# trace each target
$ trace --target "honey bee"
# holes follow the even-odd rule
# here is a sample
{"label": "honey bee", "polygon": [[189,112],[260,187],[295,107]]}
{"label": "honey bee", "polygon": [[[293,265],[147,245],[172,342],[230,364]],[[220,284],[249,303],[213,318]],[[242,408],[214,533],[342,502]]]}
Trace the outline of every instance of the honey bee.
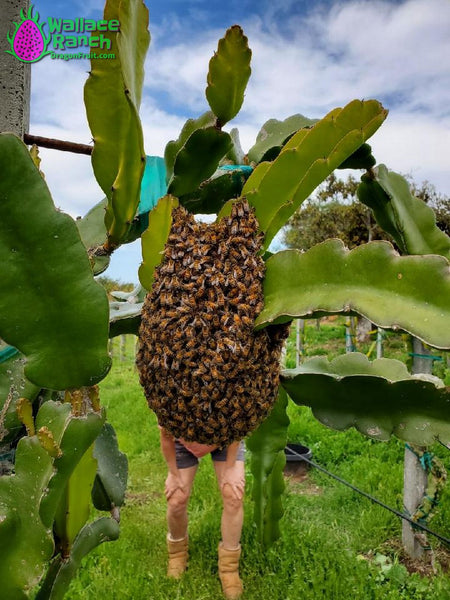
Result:
{"label": "honey bee", "polygon": [[234,421],[241,420],[241,412],[239,408],[236,408],[231,414],[230,419]]}
{"label": "honey bee", "polygon": [[185,327],[185,334],[187,338],[189,338],[188,347],[194,347],[189,345],[193,340],[191,339],[194,338],[195,334],[195,329],[193,325],[191,324]]}
{"label": "honey bee", "polygon": [[258,421],[258,419],[256,415],[254,414],[249,418],[249,422],[252,427],[257,425]]}
{"label": "honey bee", "polygon": [[186,315],[190,313],[192,311],[192,307],[187,304],[183,304],[178,307],[178,313],[182,315]]}
{"label": "honey bee", "polygon": [[242,323],[240,315],[236,314],[233,314],[232,319],[234,325],[239,328],[240,326],[241,328]]}
{"label": "honey bee", "polygon": [[222,341],[224,345],[225,346],[234,353],[236,351],[237,347],[236,343],[228,338],[226,337],[225,336],[222,340]]}
{"label": "honey bee", "polygon": [[178,314],[176,310],[172,309],[170,310],[166,310],[164,314],[165,314],[166,318],[171,319],[177,318]]}
{"label": "honey bee", "polygon": [[225,417],[222,413],[219,413],[217,416],[219,424],[223,427],[226,427],[227,423],[227,419]]}
{"label": "honey bee", "polygon": [[256,228],[249,225],[245,223],[241,223],[240,232],[241,235],[247,237],[253,237],[255,234]]}
{"label": "honey bee", "polygon": [[222,327],[226,327],[228,323],[229,323],[231,319],[230,315],[225,313],[220,319],[220,323]]}
{"label": "honey bee", "polygon": [[204,430],[207,434],[212,435],[215,433],[215,429],[213,428],[209,425],[204,424],[203,427]]}
{"label": "honey bee", "polygon": [[212,392],[211,393],[211,399],[214,401],[218,400],[220,397],[220,392],[218,388],[216,387],[214,387]]}
{"label": "honey bee", "polygon": [[173,260],[169,259],[163,265],[165,272],[170,273],[168,274],[174,273],[175,267],[175,263]]}
{"label": "honey bee", "polygon": [[222,241],[223,242],[220,242],[218,246],[217,253],[220,255],[226,255],[228,251],[228,246],[226,242]]}
{"label": "honey bee", "polygon": [[233,205],[234,212],[234,216],[243,217],[245,212],[244,206],[242,202],[238,202]]}
{"label": "honey bee", "polygon": [[185,385],[180,388],[180,392],[184,397],[189,398],[191,395],[191,393],[189,389],[186,389]]}
{"label": "honey bee", "polygon": [[168,354],[179,353],[183,348],[183,342],[181,341],[177,341],[174,343],[172,343],[171,347],[167,346],[166,347],[166,352],[170,353]]}
{"label": "honey bee", "polygon": [[185,402],[182,398],[178,398],[177,402],[177,406],[178,414],[181,415],[186,411],[186,406]]}
{"label": "honey bee", "polygon": [[207,311],[214,312],[217,308],[217,307],[216,303],[210,300],[204,302],[204,305]]}
{"label": "honey bee", "polygon": [[248,314],[251,310],[250,306],[241,302],[237,306],[238,311]]}
{"label": "honey bee", "polygon": [[239,433],[244,432],[246,431],[247,427],[247,423],[241,420],[242,421],[236,421],[238,422],[234,423],[234,427],[236,428]]}
{"label": "honey bee", "polygon": [[205,243],[200,246],[199,250],[198,250],[200,255],[206,257],[210,252],[212,248],[211,244],[209,244]]}
{"label": "honey bee", "polygon": [[219,379],[223,379],[223,376],[222,376],[214,365],[212,365],[211,368],[210,373],[213,378],[217,380]]}
{"label": "honey bee", "polygon": [[196,271],[201,271],[205,262],[205,257],[201,258],[199,258],[195,259],[192,263],[191,268]]}
{"label": "honey bee", "polygon": [[221,399],[223,400],[219,400],[219,402],[216,402],[216,407],[218,410],[222,410],[227,405],[228,401],[229,400],[225,397]]}
{"label": "honey bee", "polygon": [[225,297],[221,289],[216,289],[216,302],[218,307],[224,307],[225,303]]}
{"label": "honey bee", "polygon": [[201,377],[206,374],[207,371],[206,370],[204,365],[202,364],[198,366],[198,368],[194,371],[192,372],[193,376],[198,377],[200,376]]}
{"label": "honey bee", "polygon": [[210,278],[210,285],[216,288],[222,286],[224,281],[224,277],[222,273],[217,273],[212,274]]}
{"label": "honey bee", "polygon": [[228,301],[230,305],[236,307],[240,304],[242,299],[241,298],[240,296],[236,296],[234,297],[229,297]]}
{"label": "honey bee", "polygon": [[245,412],[246,412],[247,416],[248,416],[254,413],[254,407],[253,403],[251,399],[247,399],[245,403],[242,404],[242,407]]}
{"label": "honey bee", "polygon": [[235,267],[233,270],[233,277],[237,280],[238,280],[242,279],[243,275],[243,271],[239,267]]}
{"label": "honey bee", "polygon": [[195,294],[194,297],[196,300],[202,299],[205,295],[205,289],[202,287],[198,289]]}
{"label": "honey bee", "polygon": [[245,359],[246,358],[249,356],[250,348],[246,345],[242,345],[241,350],[242,355]]}

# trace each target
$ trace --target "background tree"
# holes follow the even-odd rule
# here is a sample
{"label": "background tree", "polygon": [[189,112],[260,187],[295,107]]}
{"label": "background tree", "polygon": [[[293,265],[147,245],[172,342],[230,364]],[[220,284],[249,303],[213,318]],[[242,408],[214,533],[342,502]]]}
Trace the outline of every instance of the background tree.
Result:
{"label": "background tree", "polygon": [[437,191],[435,186],[427,180],[423,181],[420,185],[414,182],[411,176],[406,176],[406,178],[410,184],[412,193],[415,197],[419,198],[429,205],[435,212],[437,226],[448,235],[450,235],[450,197],[442,194]]}
{"label": "background tree", "polygon": [[110,300],[112,299],[111,292],[118,291],[127,292],[131,292],[135,286],[133,283],[124,283],[108,276],[103,275],[99,277],[98,276],[97,281],[102,284],[106,291]]}
{"label": "background tree", "polygon": [[[317,190],[316,194],[305,202],[301,207],[291,218],[284,232],[283,243],[290,248],[297,248],[305,251],[326,239],[333,238],[340,238],[349,249],[370,241],[385,239],[396,245],[391,236],[382,230],[376,222],[371,209],[357,200],[356,191],[360,181],[350,174],[346,180],[338,179],[333,172]],[[438,227],[446,233],[450,234],[450,198],[437,192],[435,186],[427,181],[417,184],[410,176],[406,176],[413,195],[427,203],[434,210]]]}

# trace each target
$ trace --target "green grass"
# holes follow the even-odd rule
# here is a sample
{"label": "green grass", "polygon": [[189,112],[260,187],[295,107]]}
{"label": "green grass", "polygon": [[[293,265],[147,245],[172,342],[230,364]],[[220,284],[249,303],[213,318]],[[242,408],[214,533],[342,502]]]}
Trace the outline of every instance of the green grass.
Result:
{"label": "green grass", "polygon": [[[306,320],[302,337],[303,348],[302,355],[302,360],[313,356],[324,355],[330,360],[345,352],[346,316],[333,316],[321,320],[320,327],[317,327],[316,320]],[[412,359],[408,345],[410,335],[386,330],[383,333],[383,354],[384,358],[396,359],[406,363],[410,371]],[[441,378],[446,384],[450,386],[450,371],[448,359],[450,355],[448,351],[431,349],[432,354],[436,356],[438,360],[433,360],[433,374]],[[293,325],[287,342],[285,363],[287,368],[294,368],[296,364],[296,335],[295,328]],[[369,356],[372,361],[376,356],[376,332],[374,331],[371,336],[370,342],[364,343],[356,342],[357,350]]]}
{"label": "green grass", "polygon": [[[285,515],[282,525],[282,537],[276,545],[264,553],[257,542],[252,522],[251,477],[248,473],[243,536],[242,574],[245,588],[244,600],[291,600],[404,599],[425,600],[450,598],[450,578],[439,570],[433,578],[422,578],[418,574],[408,575],[397,564],[396,554],[386,542],[401,535],[401,526],[398,518],[320,472],[311,470],[303,483],[289,483],[284,499]],[[123,363],[116,358],[112,372],[101,385],[102,402],[107,407],[109,420],[116,429],[121,449],[128,454],[130,473],[126,504],[121,511],[121,535],[118,541],[102,545],[85,559],[67,597],[71,600],[96,600],[100,597],[110,600],[213,600],[222,598],[217,577],[216,549],[220,533],[220,499],[209,457],[203,460],[196,478],[190,509],[190,564],[188,572],[179,583],[166,579],[165,522],[165,500],[163,494],[165,467],[159,449],[159,434],[154,415],[148,410],[131,357],[132,350],[130,337],[127,358]],[[338,432],[328,429],[313,418],[309,409],[290,405],[289,440],[303,443],[312,449],[315,461],[397,509],[402,510],[402,465],[404,445],[395,440],[386,443],[369,440],[353,430]],[[443,535],[449,536],[450,510],[450,492],[446,489],[437,513],[429,525]],[[363,557],[377,553],[390,556],[394,566],[387,574]],[[450,469],[450,453],[438,445],[434,450]]]}

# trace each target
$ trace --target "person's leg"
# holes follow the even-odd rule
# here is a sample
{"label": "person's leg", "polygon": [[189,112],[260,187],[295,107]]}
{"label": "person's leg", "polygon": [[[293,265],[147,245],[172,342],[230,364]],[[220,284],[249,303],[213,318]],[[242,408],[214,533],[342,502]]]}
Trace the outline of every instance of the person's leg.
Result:
{"label": "person's leg", "polygon": [[167,502],[167,521],[168,525],[169,539],[178,540],[185,538],[187,535],[188,520],[187,507],[198,464],[185,468],[179,468],[179,477],[182,483],[182,487],[177,489],[170,497]]}
{"label": "person's leg", "polygon": [[218,570],[224,596],[228,600],[237,600],[242,595],[243,587],[239,574],[239,562],[241,551],[240,540],[243,522],[243,494],[245,482],[244,460],[244,448],[241,444],[234,461],[226,460],[226,452],[213,455],[215,470],[223,502],[223,507],[221,523],[222,540],[219,545],[218,552]]}
{"label": "person's leg", "polygon": [[[223,508],[221,522],[222,543],[225,548],[230,549],[235,549],[239,547],[242,528],[244,515],[243,506],[243,498],[238,497],[230,485],[226,483],[222,486],[223,475],[227,467],[226,462],[215,460],[214,465],[219,487],[220,488],[223,502]],[[237,460],[231,468],[235,478],[243,481],[245,480],[244,463],[242,460]]]}
{"label": "person's leg", "polygon": [[188,561],[188,520],[187,507],[199,461],[178,442],[175,442],[176,462],[176,472],[170,469],[166,482],[167,512],[168,533],[167,538],[168,555],[169,559],[167,573],[168,577],[179,579],[186,570]]}

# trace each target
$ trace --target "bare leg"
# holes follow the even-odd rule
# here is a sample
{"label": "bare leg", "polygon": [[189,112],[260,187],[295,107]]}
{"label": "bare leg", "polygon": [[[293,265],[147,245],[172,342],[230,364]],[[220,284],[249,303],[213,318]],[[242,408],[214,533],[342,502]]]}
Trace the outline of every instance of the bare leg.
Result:
{"label": "bare leg", "polygon": [[[224,471],[226,467],[226,462],[215,461],[214,465],[223,501],[223,509],[221,523],[222,543],[223,547],[232,550],[239,547],[244,515],[243,506],[243,498],[238,498],[229,484],[222,485],[222,479]],[[244,461],[236,461],[231,468],[235,471],[235,478],[245,480]]]}
{"label": "bare leg", "polygon": [[191,492],[194,479],[197,469],[197,465],[187,468],[179,469],[178,474],[182,482],[182,489],[178,489],[172,494],[168,500],[167,511],[167,519],[169,535],[172,540],[179,540],[185,538],[187,534],[188,520],[187,508],[189,499]]}

